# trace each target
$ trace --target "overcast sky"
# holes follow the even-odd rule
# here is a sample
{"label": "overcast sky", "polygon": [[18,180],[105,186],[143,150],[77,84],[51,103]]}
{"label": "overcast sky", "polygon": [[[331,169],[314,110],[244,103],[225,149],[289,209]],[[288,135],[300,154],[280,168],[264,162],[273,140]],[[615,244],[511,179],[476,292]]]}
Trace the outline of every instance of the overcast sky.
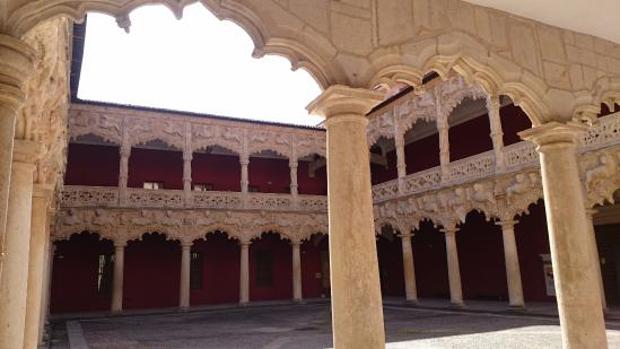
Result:
{"label": "overcast sky", "polygon": [[268,56],[258,59],[251,58],[253,43],[244,30],[231,22],[218,20],[199,3],[186,7],[182,20],[177,20],[170,11],[162,6],[145,6],[131,13],[131,28],[129,34],[117,26],[114,18],[94,13],[89,14],[78,97],[82,99],[162,108],[303,125],[316,125],[322,119],[309,116],[304,107],[320,93],[320,87],[308,73],[302,69],[293,72],[289,62],[284,57]]}

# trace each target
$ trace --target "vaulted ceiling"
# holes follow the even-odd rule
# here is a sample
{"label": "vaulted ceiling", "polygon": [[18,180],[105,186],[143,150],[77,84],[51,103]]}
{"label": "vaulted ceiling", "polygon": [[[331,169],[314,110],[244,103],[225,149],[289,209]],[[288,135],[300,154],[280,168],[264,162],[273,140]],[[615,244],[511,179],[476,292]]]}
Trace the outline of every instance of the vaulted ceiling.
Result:
{"label": "vaulted ceiling", "polygon": [[492,8],[535,20],[551,25],[595,36],[620,43],[620,22],[618,18],[620,14],[620,0],[501,0],[464,0],[471,3]]}

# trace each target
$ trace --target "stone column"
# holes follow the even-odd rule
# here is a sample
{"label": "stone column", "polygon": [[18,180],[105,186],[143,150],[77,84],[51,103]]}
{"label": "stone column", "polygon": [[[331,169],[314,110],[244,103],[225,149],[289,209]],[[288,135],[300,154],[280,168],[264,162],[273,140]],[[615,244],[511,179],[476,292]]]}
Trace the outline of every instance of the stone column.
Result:
{"label": "stone column", "polygon": [[394,135],[397,160],[397,171],[399,186],[399,191],[403,192],[404,189],[403,185],[403,181],[406,176],[406,169],[405,148],[404,135],[396,130]]}
{"label": "stone column", "polygon": [[248,167],[249,165],[249,155],[243,154],[240,155],[241,173],[241,192],[244,193],[248,193],[249,179]]}
{"label": "stone column", "polygon": [[307,107],[309,111],[326,117],[327,143],[328,201],[331,278],[333,342],[335,348],[385,348],[385,342],[382,303],[374,229],[369,157],[366,134],[368,120],[365,116],[369,110],[381,100],[383,96],[375,92],[363,89],[356,89],[337,85],[329,88]]}
{"label": "stone column", "polygon": [[41,303],[40,328],[39,335],[38,339],[39,345],[42,345],[46,334],[46,326],[49,314],[49,301],[51,293],[51,278],[53,267],[54,254],[55,250],[55,246],[51,240],[52,239],[47,239],[46,257],[45,255],[46,263],[46,268],[44,282],[44,290]]}
{"label": "stone column", "polygon": [[250,284],[249,275],[249,249],[250,241],[240,241],[240,247],[241,251],[240,258],[240,280],[239,301],[241,305],[245,305],[249,303],[249,282]]}
{"label": "stone column", "polygon": [[126,241],[118,239],[120,240],[114,242],[115,251],[114,255],[113,284],[112,297],[111,308],[111,312],[116,313],[122,312],[123,308],[123,292],[124,270],[124,254],[126,245]]}
{"label": "stone column", "polygon": [[302,302],[302,279],[301,256],[300,249],[301,241],[292,241],[292,262],[293,284],[293,300],[298,303]]}
{"label": "stone column", "polygon": [[403,267],[405,284],[406,296],[406,301],[410,302],[417,303],[418,299],[417,292],[414,259],[411,240],[413,235],[410,233],[402,233],[401,238],[403,261]]}
{"label": "stone column", "polygon": [[183,155],[183,159],[184,163],[183,168],[183,177],[185,205],[187,207],[192,207],[192,163],[193,155],[191,151],[186,151]]}
{"label": "stone column", "polygon": [[585,127],[575,123],[550,122],[519,133],[521,137],[535,143],[540,156],[542,181],[556,293],[564,348],[607,348],[607,344],[600,292],[593,265],[593,259],[586,217],[582,185],[580,181],[576,149]]}
{"label": "stone column", "polygon": [[47,244],[49,238],[48,219],[49,215],[48,211],[50,202],[53,192],[53,187],[49,185],[36,184],[33,191],[32,204],[31,232],[28,271],[28,286],[25,327],[24,344],[25,349],[38,347],[40,327],[41,308],[44,290],[44,271],[46,267],[45,259]]}
{"label": "stone column", "polygon": [[500,115],[500,99],[498,95],[489,95],[486,100],[490,127],[490,136],[492,140],[495,158],[496,170],[500,172],[505,169],[503,148],[504,146],[503,137],[503,133]]}
{"label": "stone column", "polygon": [[524,307],[524,302],[523,291],[520,270],[518,253],[515,239],[514,226],[517,221],[501,221],[497,223],[502,229],[505,264],[509,298],[509,305],[513,307]]}
{"label": "stone column", "polygon": [[191,254],[191,250],[192,242],[182,241],[181,243],[182,251],[180,281],[179,308],[182,310],[187,310],[190,305],[190,274]]}
{"label": "stone column", "polygon": [[600,257],[597,244],[596,237],[593,220],[593,216],[597,211],[593,209],[586,209],[586,214],[588,230],[588,235],[591,239],[589,246],[591,247],[591,251],[594,261],[593,266],[597,281],[600,289],[601,295],[601,300],[603,311],[606,312],[607,308],[606,298],[602,275],[600,260]]}
{"label": "stone column", "polygon": [[[437,109],[437,115],[436,124],[438,131],[439,142],[440,152],[440,166],[442,178],[443,182],[449,181],[450,147],[449,149],[449,129],[448,116],[443,112],[440,104],[438,104]],[[441,103],[438,97],[437,99],[437,103]]]}
{"label": "stone column", "polygon": [[451,303],[458,306],[463,306],[463,298],[459,263],[456,239],[455,237],[457,229],[455,228],[444,228],[446,244],[447,261],[449,281],[450,295]]}
{"label": "stone column", "polygon": [[298,164],[298,160],[296,159],[292,159],[289,161],[290,175],[290,188],[291,194],[295,196],[298,195],[298,180],[297,176]]}
{"label": "stone column", "polygon": [[10,181],[11,169],[13,154],[15,129],[17,113],[25,99],[24,89],[26,81],[32,72],[35,53],[29,45],[19,39],[0,33],[0,278],[2,273],[5,256],[7,249],[5,245]]}
{"label": "stone column", "polygon": [[41,151],[40,144],[22,140],[15,140],[11,173],[11,180],[7,221],[6,250],[5,264],[0,280],[0,348],[23,348],[26,316],[28,281],[30,241],[31,233],[32,201],[35,164]]}
{"label": "stone column", "polygon": [[126,205],[127,201],[128,175],[129,167],[129,160],[131,153],[131,146],[128,140],[123,139],[123,143],[120,148],[119,178],[120,203],[122,206]]}

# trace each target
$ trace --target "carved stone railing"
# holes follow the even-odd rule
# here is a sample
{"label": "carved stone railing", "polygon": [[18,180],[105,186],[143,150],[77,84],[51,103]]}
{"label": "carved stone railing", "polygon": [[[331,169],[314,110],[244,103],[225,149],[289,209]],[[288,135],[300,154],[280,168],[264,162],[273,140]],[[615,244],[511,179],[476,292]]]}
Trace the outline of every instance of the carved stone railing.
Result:
{"label": "carved stone railing", "polygon": [[192,192],[187,201],[183,190],[151,190],[136,188],[128,188],[125,193],[126,200],[121,200],[120,188],[114,187],[79,186],[68,185],[64,187],[62,205],[67,208],[80,207],[105,207],[178,209],[182,208],[203,209],[219,209],[285,211],[327,211],[327,196],[260,193],[250,193],[209,191],[205,192]]}
{"label": "carved stone railing", "polygon": [[438,188],[441,182],[441,172],[440,167],[436,167],[418,172],[405,177],[403,180],[403,187],[402,185],[403,194],[407,195],[412,194],[418,193]]}
{"label": "carved stone railing", "polygon": [[397,180],[390,181],[375,185],[372,187],[373,199],[375,201],[379,201],[379,202],[391,199],[399,196],[399,186]]}
{"label": "carved stone railing", "polygon": [[538,154],[535,149],[535,145],[533,143],[524,141],[505,146],[503,150],[506,168],[510,172],[518,170],[526,167],[537,166],[539,162]]}
{"label": "carved stone railing", "polygon": [[598,119],[595,125],[589,129],[583,139],[583,151],[608,147],[620,144],[620,113],[616,113]]}
{"label": "carved stone railing", "polygon": [[494,154],[492,150],[486,152],[452,162],[448,165],[448,178],[444,181],[452,184],[461,183],[489,176],[494,173],[495,165]]}

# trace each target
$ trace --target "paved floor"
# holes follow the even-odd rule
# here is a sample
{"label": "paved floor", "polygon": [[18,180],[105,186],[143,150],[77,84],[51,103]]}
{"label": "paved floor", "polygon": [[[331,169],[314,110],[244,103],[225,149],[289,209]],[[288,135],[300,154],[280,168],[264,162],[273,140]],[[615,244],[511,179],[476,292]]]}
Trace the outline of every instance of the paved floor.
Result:
{"label": "paved floor", "polygon": [[[93,349],[114,348],[258,348],[266,349],[287,348],[331,348],[330,310],[328,304],[310,304],[214,310],[189,313],[139,315],[79,320],[60,321],[55,323],[51,348]],[[520,315],[483,314],[441,310],[412,308],[387,305],[384,312],[389,348],[561,348],[560,331],[557,319]],[[620,348],[620,322],[608,321],[608,339],[610,348]]]}

